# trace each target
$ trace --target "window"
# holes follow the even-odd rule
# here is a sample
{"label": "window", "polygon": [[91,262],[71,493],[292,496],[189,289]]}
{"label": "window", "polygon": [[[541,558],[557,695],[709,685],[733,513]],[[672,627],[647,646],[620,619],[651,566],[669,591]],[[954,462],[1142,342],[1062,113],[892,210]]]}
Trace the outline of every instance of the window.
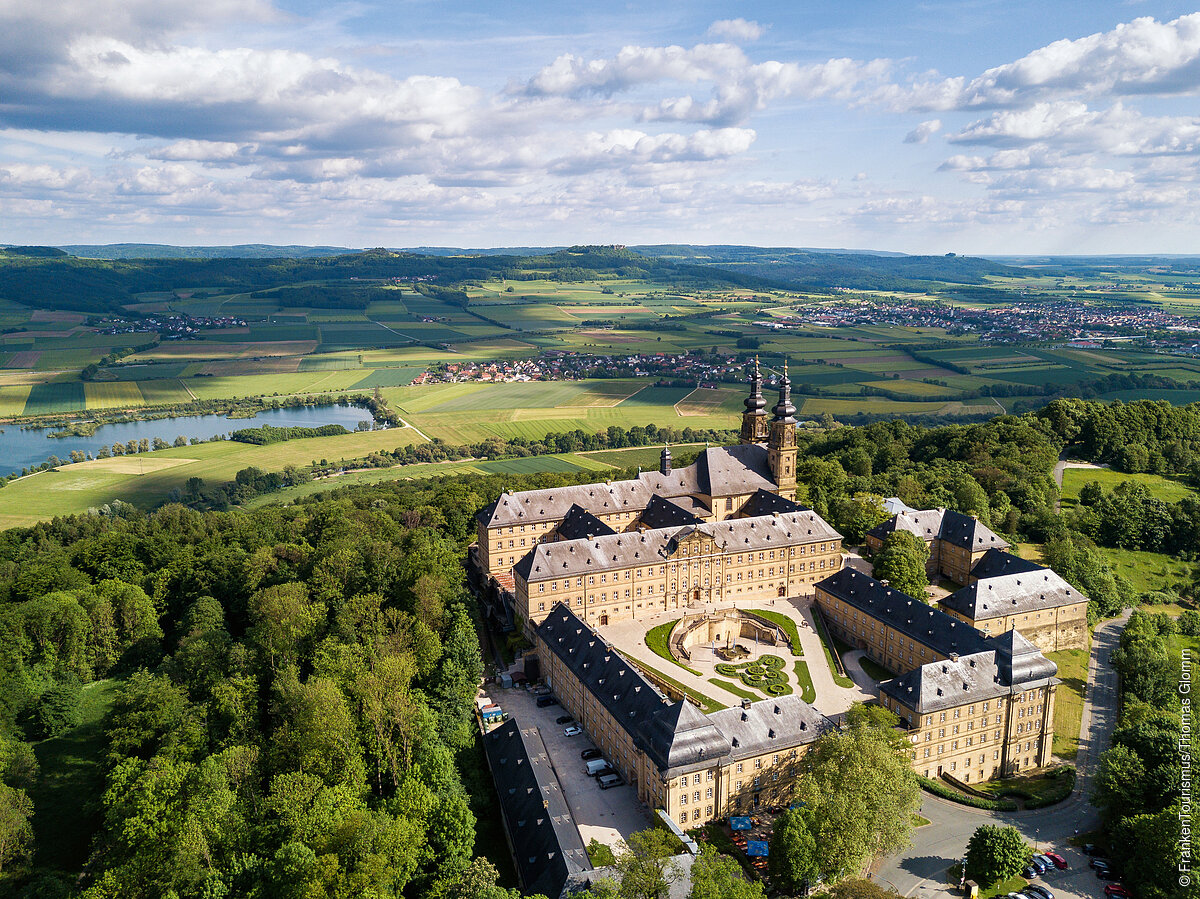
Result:
{"label": "window", "polygon": [[693,781],[694,784],[701,784],[701,774],[697,772],[694,776]]}
{"label": "window", "polygon": [[[743,773],[744,767],[743,763],[738,762],[736,766],[736,773]],[[740,782],[739,785],[740,787]]]}

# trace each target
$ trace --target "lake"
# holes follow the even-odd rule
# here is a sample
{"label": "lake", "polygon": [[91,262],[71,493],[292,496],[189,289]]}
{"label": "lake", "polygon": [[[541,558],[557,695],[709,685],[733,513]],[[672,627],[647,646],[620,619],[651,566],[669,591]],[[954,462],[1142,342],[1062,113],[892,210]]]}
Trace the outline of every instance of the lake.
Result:
{"label": "lake", "polygon": [[193,415],[142,421],[106,424],[99,426],[93,436],[53,438],[54,429],[22,430],[16,426],[5,426],[0,437],[0,472],[19,472],[24,468],[40,465],[52,454],[67,461],[72,451],[77,450],[94,455],[101,447],[135,440],[161,438],[172,445],[177,437],[205,439],[237,430],[264,425],[279,427],[317,427],[330,424],[339,424],[353,432],[361,421],[371,421],[370,411],[356,406],[327,405],[323,406],[301,406],[263,411],[253,418],[232,419],[218,414]]}

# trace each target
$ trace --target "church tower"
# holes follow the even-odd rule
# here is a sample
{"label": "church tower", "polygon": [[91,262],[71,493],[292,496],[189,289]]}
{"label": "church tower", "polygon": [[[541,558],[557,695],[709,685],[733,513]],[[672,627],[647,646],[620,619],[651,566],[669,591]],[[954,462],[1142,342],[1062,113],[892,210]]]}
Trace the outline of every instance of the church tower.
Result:
{"label": "church tower", "polygon": [[768,464],[778,488],[779,495],[794,500],[796,485],[796,465],[797,459],[795,407],[790,398],[791,384],[785,360],[783,375],[780,385],[779,399],[773,408],[773,418],[770,424],[768,447]]}
{"label": "church tower", "polygon": [[750,381],[751,385],[750,395],[744,400],[745,411],[743,415],[740,443],[744,444],[759,443],[765,441],[768,436],[768,424],[766,414],[766,404],[762,394],[762,380],[756,356]]}

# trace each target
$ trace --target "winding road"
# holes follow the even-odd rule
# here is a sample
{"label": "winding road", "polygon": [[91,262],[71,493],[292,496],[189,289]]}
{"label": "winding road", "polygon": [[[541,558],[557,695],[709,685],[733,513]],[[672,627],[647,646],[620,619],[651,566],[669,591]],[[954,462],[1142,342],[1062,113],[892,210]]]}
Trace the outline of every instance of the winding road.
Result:
{"label": "winding road", "polygon": [[1001,813],[978,810],[925,793],[920,813],[932,823],[914,830],[911,847],[899,854],[876,863],[873,877],[882,884],[894,887],[902,896],[922,899],[958,895],[957,885],[947,882],[947,870],[963,856],[969,837],[980,824],[995,823],[1015,826],[1031,844],[1043,851],[1052,847],[1066,856],[1071,869],[1047,875],[1047,882],[1058,899],[1077,899],[1102,895],[1103,882],[1097,880],[1084,861],[1086,857],[1067,843],[1075,834],[1091,831],[1099,824],[1099,813],[1088,801],[1097,758],[1108,747],[1117,716],[1117,675],[1110,662],[1129,615],[1128,610],[1122,617],[1101,624],[1094,630],[1076,764],[1078,775],[1075,791],[1065,802],[1046,809]]}

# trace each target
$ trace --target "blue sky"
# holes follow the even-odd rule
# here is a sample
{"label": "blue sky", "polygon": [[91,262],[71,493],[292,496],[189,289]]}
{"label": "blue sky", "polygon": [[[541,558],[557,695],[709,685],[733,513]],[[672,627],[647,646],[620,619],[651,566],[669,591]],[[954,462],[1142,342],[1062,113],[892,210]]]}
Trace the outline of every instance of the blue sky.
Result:
{"label": "blue sky", "polygon": [[1170,2],[1022,2],[1015,0],[809,2],[614,4],[497,0],[327,3],[307,0],[0,0],[0,241],[11,243],[157,242],[191,244],[258,242],[377,246],[683,242],[869,248],[928,253],[1200,253],[1200,11]]}

